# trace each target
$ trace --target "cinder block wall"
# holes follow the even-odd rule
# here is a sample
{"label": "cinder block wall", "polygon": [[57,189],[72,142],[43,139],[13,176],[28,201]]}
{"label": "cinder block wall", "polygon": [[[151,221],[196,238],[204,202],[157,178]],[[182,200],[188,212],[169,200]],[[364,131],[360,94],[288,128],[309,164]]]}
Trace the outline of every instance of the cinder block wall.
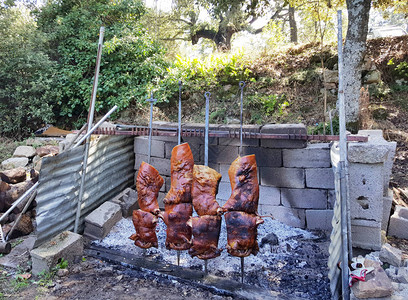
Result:
{"label": "cinder block wall", "polygon": [[[293,226],[302,228],[330,230],[333,213],[334,194],[334,175],[331,167],[330,156],[330,143],[309,144],[301,140],[291,140],[243,139],[243,155],[256,154],[260,187],[259,214],[263,216],[272,216],[283,223]],[[222,178],[217,199],[222,206],[230,196],[231,190],[228,174],[229,165],[237,158],[239,151],[239,139],[221,138],[210,138],[209,145],[209,166],[221,173]],[[177,137],[153,136],[151,151],[151,163],[166,180],[159,197],[159,204],[163,207],[162,201],[166,193],[170,188],[170,163],[171,151],[177,143]],[[277,134],[306,134],[306,127],[301,124],[271,124],[262,126],[245,126],[246,131]],[[135,176],[142,161],[147,161],[148,137],[135,137]],[[199,164],[204,164],[204,139],[195,137],[184,137],[182,142],[188,142],[192,150],[195,162]],[[237,131],[240,126],[232,125],[211,125],[209,129],[218,130]],[[177,124],[157,122],[153,127],[177,127]],[[182,128],[203,128],[203,124],[184,124]]]}

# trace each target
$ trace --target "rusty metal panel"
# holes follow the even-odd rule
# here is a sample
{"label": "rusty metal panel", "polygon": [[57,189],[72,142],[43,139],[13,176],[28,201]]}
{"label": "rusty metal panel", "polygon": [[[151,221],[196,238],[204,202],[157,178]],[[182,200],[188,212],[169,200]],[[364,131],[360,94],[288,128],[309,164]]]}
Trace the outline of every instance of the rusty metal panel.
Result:
{"label": "rusty metal panel", "polygon": [[[43,158],[37,197],[37,214],[36,218],[37,226],[37,240],[35,246],[39,245],[66,230],[73,230],[74,226],[82,168],[84,146],[80,146],[53,157]],[[80,230],[83,230],[83,221],[86,215],[105,201],[111,198],[127,187],[133,184],[134,170],[133,138],[120,136],[104,136],[92,139],[90,148],[86,178],[85,192],[83,202],[81,207]]]}
{"label": "rusty metal panel", "polygon": [[333,169],[335,176],[335,191],[336,199],[334,207],[334,215],[332,221],[332,230],[330,238],[331,242],[329,248],[329,253],[328,266],[329,268],[328,277],[330,281],[330,288],[333,300],[341,299],[342,281],[341,275],[341,271],[338,267],[338,263],[341,261],[342,255],[342,247],[341,224],[341,216],[340,193],[340,174],[339,161],[340,159],[338,149],[333,145],[331,148],[331,161]]}

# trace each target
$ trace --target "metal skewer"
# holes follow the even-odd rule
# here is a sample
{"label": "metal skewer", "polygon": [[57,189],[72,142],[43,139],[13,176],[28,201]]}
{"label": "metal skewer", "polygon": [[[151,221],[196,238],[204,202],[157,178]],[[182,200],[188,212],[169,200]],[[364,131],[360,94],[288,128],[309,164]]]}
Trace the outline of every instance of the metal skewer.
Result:
{"label": "metal skewer", "polygon": [[151,94],[151,98],[145,100],[150,103],[150,113],[149,128],[149,132],[148,149],[148,164],[150,164],[151,160],[151,150],[152,132],[152,128],[153,110],[153,106],[157,101],[157,99],[154,99],[153,96],[153,91]]}
{"label": "metal skewer", "polygon": [[[243,90],[245,86],[245,82],[240,80],[239,85],[241,91],[240,104],[240,139],[239,156],[243,156],[242,155],[243,146],[242,148],[243,143]],[[244,281],[244,257],[241,257],[241,283],[245,282]]]}
{"label": "metal skewer", "polygon": [[240,143],[239,152],[239,156],[242,156],[242,152],[243,136],[243,90],[245,86],[245,82],[240,80],[239,85],[241,91],[240,104]]}
{"label": "metal skewer", "polygon": [[180,258],[181,250],[177,250],[177,264],[179,267],[180,263]]}
{"label": "metal skewer", "polygon": [[[204,144],[205,150],[205,160],[204,165],[207,166],[208,166],[208,154],[209,134],[209,101],[211,94],[210,92],[206,92],[205,95],[206,102],[205,113],[205,146]],[[208,261],[206,258],[204,261],[204,268],[206,275],[208,272]]]}
{"label": "metal skewer", "polygon": [[181,97],[182,81],[179,81],[179,94],[178,111],[178,145],[182,144],[181,143]]}

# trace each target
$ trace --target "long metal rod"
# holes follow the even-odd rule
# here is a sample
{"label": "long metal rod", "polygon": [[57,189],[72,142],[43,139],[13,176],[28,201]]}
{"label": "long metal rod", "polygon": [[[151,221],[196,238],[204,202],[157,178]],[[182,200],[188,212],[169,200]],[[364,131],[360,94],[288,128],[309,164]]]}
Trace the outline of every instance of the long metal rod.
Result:
{"label": "long metal rod", "polygon": [[182,85],[182,81],[179,81],[179,94],[178,111],[178,145],[182,144],[181,143],[181,115],[182,111],[181,104],[181,95]]}
{"label": "long metal rod", "polygon": [[205,166],[208,166],[208,152],[209,134],[209,102],[211,94],[210,92],[206,92],[204,96],[205,96],[206,103],[205,104],[205,143],[204,162]]}
{"label": "long metal rod", "polygon": [[13,211],[15,207],[16,207],[29,195],[38,187],[39,183],[40,182],[36,182],[33,186],[26,191],[19,199],[15,201],[11,207],[0,217],[0,223]]}
{"label": "long metal rod", "polygon": [[340,9],[338,12],[338,59],[339,81],[339,89],[338,93],[339,101],[339,122],[340,136],[339,140],[340,154],[340,159],[339,163],[340,169],[340,184],[341,218],[342,253],[342,293],[343,299],[347,300],[350,299],[348,262],[349,258],[348,251],[348,229],[347,206],[347,186],[346,173],[347,147],[346,126],[345,111],[345,105],[343,81],[343,51],[342,28],[342,13]]}
{"label": "long metal rod", "polygon": [[[104,31],[103,25],[100,30],[97,55],[94,80],[89,111],[87,125],[88,133],[92,129],[92,125],[94,116],[96,97],[97,91],[99,74],[102,51]],[[74,227],[74,232],[78,234],[78,229],[81,212],[81,206],[83,199],[83,194],[84,190],[86,173],[87,163],[89,152],[90,135],[86,139],[86,144],[84,154],[82,169],[80,189],[78,198],[76,215]]]}
{"label": "long metal rod", "polygon": [[[243,133],[243,138],[254,139],[271,139],[288,140],[319,141],[339,141],[339,135],[318,135],[296,134],[276,134],[264,133],[248,131]],[[101,135],[117,135],[140,136],[145,136],[149,134],[148,127],[142,126],[136,126],[128,130],[97,130],[93,133]],[[230,138],[239,138],[239,131],[213,130],[209,130],[209,137]],[[178,129],[161,127],[160,129],[155,129],[152,135],[159,136],[167,136],[176,137],[178,134]],[[181,136],[192,137],[205,137],[205,131],[198,129],[182,129]],[[364,142],[368,142],[368,136],[347,135],[347,141]]]}
{"label": "long metal rod", "polygon": [[241,283],[245,282],[244,281],[244,257],[240,257],[241,259]]}
{"label": "long metal rod", "polygon": [[243,136],[243,90],[245,86],[245,82],[240,80],[239,85],[241,91],[240,104],[240,143],[239,152],[239,156],[242,156],[242,152]]}
{"label": "long metal rod", "polygon": [[102,119],[95,124],[91,129],[91,130],[86,133],[73,147],[74,148],[75,148],[82,144],[85,140],[89,138],[92,133],[95,132],[98,127],[115,111],[118,107],[116,104],[109,112],[104,115]]}
{"label": "long metal rod", "polygon": [[153,107],[154,103],[158,100],[153,98],[153,93],[151,93],[151,98],[145,100],[150,103],[150,113],[149,126],[149,130],[148,149],[148,162],[150,165],[151,159],[151,151],[152,135],[152,131],[153,113]]}
{"label": "long metal rod", "polygon": [[31,195],[17,219],[14,223],[14,224],[8,233],[6,237],[6,241],[8,241],[10,236],[11,236],[16,226],[17,226],[21,219],[23,214],[27,211],[30,205],[34,199],[37,193],[35,190]]}

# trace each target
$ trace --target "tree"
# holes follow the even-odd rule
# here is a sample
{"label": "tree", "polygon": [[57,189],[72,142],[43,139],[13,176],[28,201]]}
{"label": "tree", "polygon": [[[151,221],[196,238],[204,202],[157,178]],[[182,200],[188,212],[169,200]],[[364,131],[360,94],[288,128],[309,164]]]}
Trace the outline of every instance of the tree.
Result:
{"label": "tree", "polygon": [[81,124],[87,115],[91,94],[97,49],[99,27],[103,25],[106,27],[95,110],[101,112],[105,112],[115,105],[121,110],[132,106],[136,108],[143,103],[155,82],[162,77],[167,65],[164,59],[164,50],[149,37],[140,22],[141,16],[145,13],[145,9],[141,1],[133,0],[88,0],[84,1],[74,0],[50,0],[37,13],[39,28],[50,37],[50,56],[57,64],[57,76],[56,89],[58,93],[56,98],[60,108],[58,113],[62,117],[67,117]]}
{"label": "tree", "polygon": [[39,128],[43,123],[52,122],[54,118],[53,108],[55,95],[52,88],[53,78],[55,74],[55,64],[50,60],[45,51],[47,45],[45,36],[37,30],[37,26],[28,9],[22,6],[16,7],[11,4],[0,8],[0,129],[0,134],[16,138],[20,138]]}

